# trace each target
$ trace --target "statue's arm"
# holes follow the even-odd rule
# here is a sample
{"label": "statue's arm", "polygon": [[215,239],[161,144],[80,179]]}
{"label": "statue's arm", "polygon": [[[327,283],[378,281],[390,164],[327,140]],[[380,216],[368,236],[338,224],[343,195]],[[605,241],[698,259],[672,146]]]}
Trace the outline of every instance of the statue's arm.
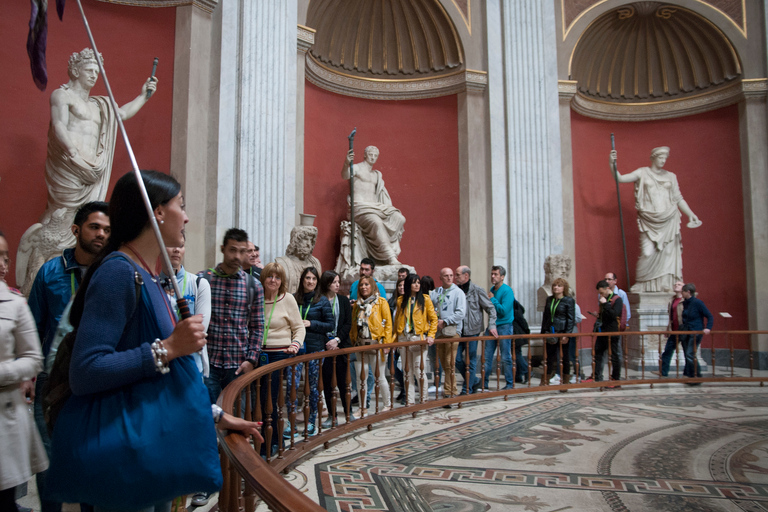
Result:
{"label": "statue's arm", "polygon": [[67,92],[61,89],[58,89],[51,94],[50,102],[51,108],[51,123],[54,135],[57,140],[66,150],[71,157],[75,157],[78,153],[78,149],[69,136],[68,128],[69,114],[69,103],[67,100]]}
{"label": "statue's arm", "polygon": [[610,153],[609,160],[611,171],[613,174],[615,171],[615,176],[616,180],[620,183],[629,183],[637,181],[640,177],[640,173],[639,169],[634,171],[631,173],[623,175],[619,173],[616,165],[617,155],[617,151],[613,149]]}
{"label": "statue's arm", "polygon": [[354,156],[354,150],[349,150],[346,156],[344,164],[342,169],[341,176],[342,174],[342,179],[346,180],[350,178],[350,166],[352,163]]}
{"label": "statue's arm", "polygon": [[688,216],[690,221],[696,223],[700,222],[699,218],[696,215],[691,209],[687,202],[683,199],[678,203],[678,207],[680,211],[684,214]]}
{"label": "statue's arm", "polygon": [[119,108],[119,114],[123,120],[131,119],[148,101],[147,94],[148,91],[155,91],[157,84],[157,77],[151,77],[143,84],[141,92],[135,99]]}

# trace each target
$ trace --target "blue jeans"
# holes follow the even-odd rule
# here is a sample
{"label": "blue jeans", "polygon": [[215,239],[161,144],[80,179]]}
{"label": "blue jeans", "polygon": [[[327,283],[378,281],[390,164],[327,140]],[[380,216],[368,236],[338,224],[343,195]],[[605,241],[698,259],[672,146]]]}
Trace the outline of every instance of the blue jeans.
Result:
{"label": "blue jeans", "polygon": [[[471,394],[474,386],[478,382],[478,378],[476,374],[477,362],[477,346],[478,340],[466,342],[459,342],[456,360],[456,371],[465,379],[462,389],[461,394]],[[466,380],[467,365],[465,361],[467,358],[469,361],[469,381]],[[469,357],[465,356],[468,347]]]}
{"label": "blue jeans", "polygon": [[[701,377],[702,375],[701,369],[696,360],[696,353],[703,337],[700,333],[699,335],[691,335],[681,336],[681,341],[684,351],[685,359],[684,376],[689,377]],[[694,365],[696,374],[694,376]]]}
{"label": "blue jeans", "polygon": [[669,371],[671,363],[671,359],[675,351],[678,341],[682,342],[685,336],[677,335],[670,335],[667,340],[666,344],[661,357],[661,367],[660,372],[662,376],[668,376]]}
{"label": "blue jeans", "polygon": [[[357,383],[359,381],[360,373],[356,368],[356,364],[355,363],[357,359],[357,354],[353,352],[351,359],[350,367],[352,388],[356,392],[358,388]],[[373,375],[369,372],[366,382],[367,388],[367,395],[366,397],[369,401],[371,396],[373,389],[375,385],[375,379]]]}
{"label": "blue jeans", "polygon": [[[484,388],[489,389],[489,381],[495,360],[495,351],[498,346],[501,356],[502,366],[505,378],[506,384],[504,389],[511,389],[514,387],[515,371],[515,365],[512,364],[512,339],[502,337],[513,335],[513,324],[497,326],[499,338],[485,341],[485,365]],[[522,378],[526,376],[528,363],[522,353],[521,346],[515,345],[516,362],[517,374]],[[491,335],[487,330],[485,335]]]}
{"label": "blue jeans", "polygon": [[223,389],[238,377],[238,375],[234,375],[238,368],[231,368],[227,369],[216,367],[212,365],[210,367],[210,377],[204,377],[204,382],[208,390],[210,399],[212,404],[216,402]]}
{"label": "blue jeans", "polygon": [[[262,434],[265,440],[261,450],[261,455],[266,455],[266,431],[267,427],[266,404],[269,399],[272,405],[272,412],[270,416],[270,425],[272,428],[272,435],[271,439],[272,453],[277,446],[284,446],[283,436],[283,432],[278,429],[278,415],[279,413],[278,400],[281,383],[281,370],[276,370],[261,377],[260,394],[260,400],[263,417]],[[284,352],[262,352],[260,356],[259,365],[261,366],[283,360],[294,356]],[[283,371],[287,372],[291,367],[287,367]],[[269,396],[267,393],[269,387]],[[288,398],[285,403],[288,404]]]}

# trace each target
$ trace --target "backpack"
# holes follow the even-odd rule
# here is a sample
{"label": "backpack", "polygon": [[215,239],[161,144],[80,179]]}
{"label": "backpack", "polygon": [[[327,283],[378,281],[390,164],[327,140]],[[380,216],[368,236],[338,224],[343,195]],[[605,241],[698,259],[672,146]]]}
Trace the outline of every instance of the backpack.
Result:
{"label": "backpack", "polygon": [[514,318],[513,323],[513,334],[530,334],[530,328],[528,323],[524,316],[525,312],[525,308],[515,299],[513,305]]}
{"label": "backpack", "polygon": [[[252,308],[256,295],[257,290],[256,287],[255,278],[251,274],[246,272],[247,286],[247,302],[249,310]],[[210,268],[207,270],[202,272],[202,275],[197,276],[196,284],[199,289],[199,284],[201,279],[205,279],[210,285],[214,269]]]}
{"label": "backpack", "polygon": [[[623,332],[627,330],[628,326],[628,322],[626,308],[624,304],[622,304],[621,313],[619,321],[619,331]],[[612,297],[610,302],[612,307],[614,304],[616,299],[620,297],[616,294]]]}
{"label": "backpack", "polygon": [[[55,424],[60,412],[72,393],[69,382],[69,374],[72,352],[77,333],[77,328],[73,328],[63,336],[58,344],[54,361],[50,369],[49,375],[43,389],[43,407],[44,419],[50,435],[52,435]],[[141,301],[141,288],[143,281],[136,265],[132,260],[125,258],[135,267],[134,274],[136,302],[131,318],[136,311]],[[68,307],[74,302],[70,301]],[[104,261],[110,258],[109,255]]]}

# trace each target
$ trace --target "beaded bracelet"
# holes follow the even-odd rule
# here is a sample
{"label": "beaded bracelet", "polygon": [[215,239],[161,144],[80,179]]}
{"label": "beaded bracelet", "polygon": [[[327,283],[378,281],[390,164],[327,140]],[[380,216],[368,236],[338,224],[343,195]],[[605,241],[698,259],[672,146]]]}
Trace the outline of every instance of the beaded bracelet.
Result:
{"label": "beaded bracelet", "polygon": [[221,419],[223,416],[224,412],[222,408],[215,404],[212,404],[212,409],[213,419],[215,424],[218,424]]}
{"label": "beaded bracelet", "polygon": [[165,374],[170,372],[167,356],[168,352],[164,345],[163,341],[158,338],[151,344],[151,348],[155,364],[155,368],[158,373]]}

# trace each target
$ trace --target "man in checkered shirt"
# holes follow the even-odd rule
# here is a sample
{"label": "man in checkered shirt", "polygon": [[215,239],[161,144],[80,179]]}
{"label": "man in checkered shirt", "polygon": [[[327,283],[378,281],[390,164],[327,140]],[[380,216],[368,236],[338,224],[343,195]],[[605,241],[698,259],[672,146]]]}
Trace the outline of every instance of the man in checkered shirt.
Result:
{"label": "man in checkered shirt", "polygon": [[264,322],[263,307],[263,289],[260,283],[240,268],[247,257],[248,235],[244,230],[232,228],[225,233],[221,250],[224,260],[214,268],[197,274],[211,282],[211,318],[208,330],[207,347],[210,360],[210,377],[204,378],[212,403],[215,403],[222,390],[237,377],[254,369],[257,364],[262,342]]}

